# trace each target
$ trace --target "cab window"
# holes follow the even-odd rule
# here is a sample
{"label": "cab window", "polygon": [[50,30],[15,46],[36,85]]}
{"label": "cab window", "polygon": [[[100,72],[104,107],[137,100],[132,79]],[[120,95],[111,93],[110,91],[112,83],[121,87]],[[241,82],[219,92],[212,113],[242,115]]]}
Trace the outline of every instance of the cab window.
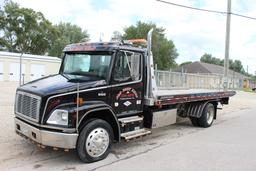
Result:
{"label": "cab window", "polygon": [[127,51],[119,51],[117,54],[114,66],[112,79],[114,83],[119,83],[132,81],[136,81],[140,80],[141,76],[141,67],[142,55],[139,53]]}

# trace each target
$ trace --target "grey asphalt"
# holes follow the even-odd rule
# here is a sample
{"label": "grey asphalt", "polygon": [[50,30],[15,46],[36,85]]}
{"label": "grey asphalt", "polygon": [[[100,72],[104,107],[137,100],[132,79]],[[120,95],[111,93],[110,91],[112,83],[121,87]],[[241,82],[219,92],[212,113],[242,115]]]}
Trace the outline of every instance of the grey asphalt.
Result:
{"label": "grey asphalt", "polygon": [[5,85],[1,84],[0,103],[0,170],[34,170],[38,171],[45,170],[116,170],[211,170],[256,170],[256,133],[256,126],[255,122],[256,118],[256,93],[252,93],[238,92],[237,95],[231,98],[230,105],[224,106],[223,110],[220,110],[218,117],[212,127],[206,129],[193,127],[189,121],[184,122],[154,130],[152,134],[143,138],[128,142],[123,142],[118,144],[114,144],[110,155],[104,160],[90,164],[81,163],[77,157],[75,151],[68,152],[58,151],[54,151],[51,149],[41,149],[31,142],[20,137],[14,133],[13,115],[13,107],[15,87],[6,83]]}
{"label": "grey asphalt", "polygon": [[221,119],[209,129],[199,131],[186,136],[184,136],[174,141],[170,142],[152,150],[140,154],[125,160],[118,161],[112,164],[100,167],[99,170],[117,170],[121,168],[124,170],[146,170],[144,171],[153,170],[196,170],[194,171],[203,170],[256,170],[256,107],[252,109],[246,109],[238,112],[234,112],[229,116]]}

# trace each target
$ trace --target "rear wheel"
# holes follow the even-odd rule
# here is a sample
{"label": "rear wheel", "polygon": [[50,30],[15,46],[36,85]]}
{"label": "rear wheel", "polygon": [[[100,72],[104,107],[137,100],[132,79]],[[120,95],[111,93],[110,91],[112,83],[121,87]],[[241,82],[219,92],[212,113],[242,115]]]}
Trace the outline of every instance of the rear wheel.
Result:
{"label": "rear wheel", "polygon": [[215,108],[213,104],[212,103],[208,103],[205,107],[200,118],[198,118],[198,125],[201,127],[205,127],[203,128],[210,127],[212,125],[214,118],[215,112]]}
{"label": "rear wheel", "polygon": [[95,119],[85,125],[80,134],[78,139],[77,146],[77,152],[79,157],[83,162],[88,163],[89,163],[101,160],[107,157],[110,151],[111,146],[113,139],[113,131],[111,126],[106,121],[99,119]]}
{"label": "rear wheel", "polygon": [[200,118],[191,117],[190,118],[192,125],[198,127],[199,126],[198,119]]}

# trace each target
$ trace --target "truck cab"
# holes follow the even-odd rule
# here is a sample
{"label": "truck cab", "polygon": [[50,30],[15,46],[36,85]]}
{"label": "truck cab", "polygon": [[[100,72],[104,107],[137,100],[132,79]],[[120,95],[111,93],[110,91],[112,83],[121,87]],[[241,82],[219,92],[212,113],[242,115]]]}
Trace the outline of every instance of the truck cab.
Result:
{"label": "truck cab", "polygon": [[157,89],[154,76],[153,61],[153,57],[151,51],[151,30],[149,34],[146,48],[139,47],[129,43],[117,42],[101,43],[82,43],[72,44],[65,47],[61,66],[58,74],[39,79],[28,83],[17,88],[15,103],[15,127],[16,133],[29,139],[37,143],[39,147],[43,148],[50,147],[54,149],[60,148],[65,150],[76,149],[79,157],[83,162],[94,162],[105,158],[109,154],[112,143],[135,138],[150,134],[152,128],[168,125],[176,122],[176,116],[189,117],[195,126],[208,127],[212,125],[213,121],[216,117],[218,103],[227,104],[229,97],[235,94],[234,92],[196,91],[162,91]]}
{"label": "truck cab", "polygon": [[[74,51],[71,47],[71,51],[66,50],[60,70],[60,74],[68,80],[66,81],[74,82],[78,86],[81,91],[80,96],[85,102],[92,101],[95,103],[103,102],[111,108],[117,116],[129,116],[143,111],[143,108],[144,82],[143,68],[145,59],[145,51],[139,48],[129,47],[118,44],[91,43],[90,46],[95,46],[95,49],[91,51]],[[94,84],[89,91],[83,91],[83,85]],[[97,50],[98,47],[102,50]],[[106,48],[101,48],[105,46]],[[82,45],[84,49],[84,45]]]}
{"label": "truck cab", "polygon": [[[76,148],[77,144],[78,134],[85,127],[89,120],[96,118],[101,118],[100,123],[107,124],[111,127],[112,132],[108,132],[112,137],[105,141],[120,141],[121,131],[118,118],[138,115],[143,112],[145,88],[146,83],[145,76],[147,74],[143,68],[145,60],[146,50],[129,45],[117,43],[84,43],[68,45],[65,49],[59,74],[50,76],[25,84],[17,89],[15,108],[17,133],[19,131],[38,143],[59,148],[70,149]],[[101,137],[101,134],[96,134],[97,137]],[[33,127],[34,130],[29,130]],[[102,138],[102,141],[106,139]]]}

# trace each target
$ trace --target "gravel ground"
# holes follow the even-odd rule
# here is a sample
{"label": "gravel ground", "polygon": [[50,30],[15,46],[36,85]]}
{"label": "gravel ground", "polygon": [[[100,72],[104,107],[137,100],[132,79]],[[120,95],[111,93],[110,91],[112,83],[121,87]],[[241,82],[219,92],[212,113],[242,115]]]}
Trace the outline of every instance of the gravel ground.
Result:
{"label": "gravel ground", "polygon": [[[105,160],[90,164],[84,164],[80,162],[76,155],[75,151],[68,152],[58,151],[53,151],[50,149],[40,149],[29,141],[20,137],[14,133],[13,108],[16,84],[6,82],[8,83],[0,83],[0,117],[0,170],[98,170],[120,170],[120,164],[123,170],[128,170],[132,165],[134,169],[139,169],[140,165],[145,158],[149,158],[152,159],[152,154],[161,155],[161,150],[167,150],[163,147],[170,148],[175,148],[175,152],[180,154],[182,147],[176,148],[173,144],[183,141],[189,140],[191,136],[198,135],[194,138],[200,139],[200,134],[207,133],[208,129],[196,128],[191,126],[190,122],[184,122],[166,127],[154,130],[152,134],[146,137],[132,141],[128,143],[124,143],[114,144],[111,153]],[[244,113],[252,112],[255,108],[256,104],[256,93],[237,92],[237,95],[231,98],[230,105],[224,106],[222,110],[219,111],[218,119],[210,130],[214,130],[214,126],[222,125]],[[163,159],[160,161],[169,163],[164,155],[162,155]],[[180,168],[173,167],[174,170],[184,170]],[[159,163],[154,166],[160,165],[164,163]],[[217,170],[223,170],[219,168],[214,168]],[[187,156],[178,156],[182,158]],[[169,169],[164,167],[161,169]]]}

